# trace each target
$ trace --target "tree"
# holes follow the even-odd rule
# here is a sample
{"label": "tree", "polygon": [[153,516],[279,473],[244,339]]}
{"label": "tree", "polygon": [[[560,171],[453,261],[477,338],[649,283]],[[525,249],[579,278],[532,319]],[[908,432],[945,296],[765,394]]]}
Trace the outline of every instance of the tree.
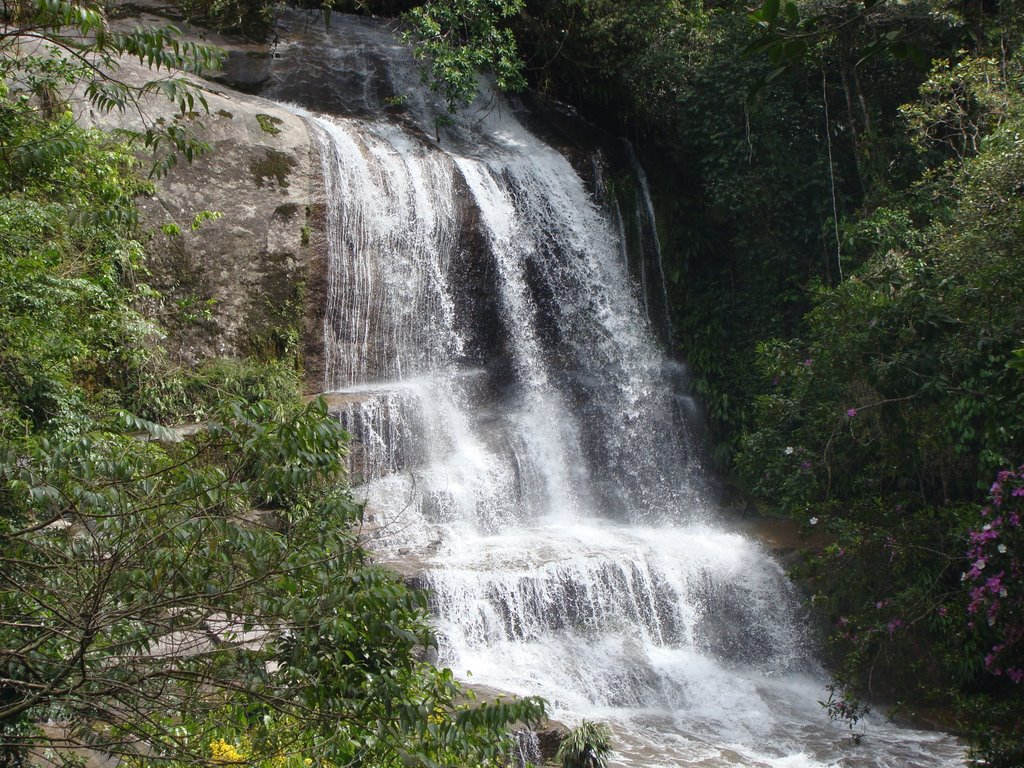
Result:
{"label": "tree", "polygon": [[473,101],[478,91],[478,78],[483,71],[492,73],[499,88],[503,90],[518,90],[526,85],[514,35],[504,21],[523,10],[524,0],[429,0],[408,11],[403,17],[409,28],[404,38],[413,44],[415,55],[425,61],[424,80],[443,95],[452,113],[460,105]]}
{"label": "tree", "polygon": [[[1022,280],[1024,150],[1019,139],[1024,123],[1020,52],[1011,52],[1002,66],[994,57],[965,56],[955,64],[939,59],[914,100],[902,109],[912,146],[930,170],[892,205],[849,217],[847,239],[862,264],[835,288],[819,287],[797,337],[762,343],[759,355],[767,388],[755,405],[755,428],[746,431],[737,463],[751,489],[804,523],[827,529],[835,541],[806,559],[799,574],[815,595],[815,609],[825,622],[836,677],[854,694],[900,697],[908,705],[955,703],[977,755],[991,765],[1019,765],[1022,752],[1019,595],[1021,571],[1014,557],[1017,536],[1020,457],[1024,451],[1024,389],[1014,353],[1024,335],[1024,304],[1017,289]],[[991,504],[979,514],[984,489],[991,487]],[[853,702],[841,698],[833,711],[841,713]]]}
{"label": "tree", "polygon": [[339,485],[346,435],[319,401],[303,407],[233,404],[195,438],[177,443],[169,430],[121,413],[119,426],[66,441],[32,437],[4,445],[0,462],[4,498],[0,526],[0,735],[8,760],[29,750],[49,749],[68,762],[84,747],[138,762],[203,762],[231,747],[248,762],[388,765],[488,764],[502,755],[504,730],[517,720],[533,722],[544,710],[536,699],[468,707],[452,675],[417,660],[416,649],[430,642],[423,595],[407,590],[391,575],[371,565],[357,538],[360,509]]}

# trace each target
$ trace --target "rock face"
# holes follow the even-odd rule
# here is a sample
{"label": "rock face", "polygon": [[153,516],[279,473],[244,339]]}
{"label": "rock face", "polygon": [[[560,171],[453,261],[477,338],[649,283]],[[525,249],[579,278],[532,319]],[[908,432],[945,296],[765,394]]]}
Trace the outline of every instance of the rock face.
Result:
{"label": "rock face", "polygon": [[[208,103],[208,111],[177,115],[173,104],[154,97],[138,113],[82,114],[82,122],[106,129],[143,129],[143,120],[183,125],[212,149],[190,164],[182,160],[155,183],[153,195],[139,200],[142,225],[153,234],[148,247],[148,281],[161,295],[157,311],[170,334],[166,344],[172,356],[185,365],[212,357],[300,357],[308,381],[319,383],[324,274],[326,266],[322,172],[316,142],[312,141],[304,121],[275,103],[196,78]],[[124,62],[115,76],[134,84],[155,78],[155,73],[133,62]]]}

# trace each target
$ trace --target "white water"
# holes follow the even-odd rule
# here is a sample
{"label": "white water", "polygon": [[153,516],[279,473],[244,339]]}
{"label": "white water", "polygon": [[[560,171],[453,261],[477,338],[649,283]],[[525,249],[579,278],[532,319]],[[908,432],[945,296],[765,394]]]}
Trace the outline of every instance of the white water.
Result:
{"label": "white water", "polygon": [[[938,766],[962,764],[960,747],[945,734],[916,732],[868,719],[860,745],[823,715],[824,679],[802,629],[802,611],[780,567],[754,541],[716,527],[690,430],[693,418],[680,365],[666,360],[652,333],[643,291],[630,279],[622,226],[595,204],[583,180],[563,156],[531,134],[496,96],[432,138],[431,104],[407,55],[380,25],[335,18],[336,36],[311,27],[303,44],[282,45],[276,92],[335,114],[304,112],[320,143],[330,203],[328,219],[330,300],[325,328],[326,388],[346,394],[341,416],[358,440],[352,462],[377,528],[373,544],[381,557],[416,572],[431,590],[442,663],[475,684],[548,699],[553,716],[570,724],[584,717],[613,723],[620,741],[615,766]],[[400,119],[379,118],[384,99],[398,92],[412,94]],[[348,82],[348,89],[324,89],[325,72]]]}

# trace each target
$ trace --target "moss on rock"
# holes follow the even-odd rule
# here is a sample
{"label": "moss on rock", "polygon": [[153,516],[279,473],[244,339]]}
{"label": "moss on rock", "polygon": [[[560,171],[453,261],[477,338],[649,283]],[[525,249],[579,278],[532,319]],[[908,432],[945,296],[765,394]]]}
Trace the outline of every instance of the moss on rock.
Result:
{"label": "moss on rock", "polygon": [[282,189],[289,187],[288,176],[295,166],[296,162],[289,154],[273,149],[266,148],[264,152],[264,157],[253,158],[250,165],[250,170],[256,183],[260,187],[264,186],[264,181],[267,181],[269,186],[273,188],[275,180],[278,187]]}
{"label": "moss on rock", "polygon": [[257,121],[264,132],[273,135],[277,135],[281,133],[281,129],[277,126],[283,125],[283,121],[279,118],[263,113],[259,113],[255,115]]}

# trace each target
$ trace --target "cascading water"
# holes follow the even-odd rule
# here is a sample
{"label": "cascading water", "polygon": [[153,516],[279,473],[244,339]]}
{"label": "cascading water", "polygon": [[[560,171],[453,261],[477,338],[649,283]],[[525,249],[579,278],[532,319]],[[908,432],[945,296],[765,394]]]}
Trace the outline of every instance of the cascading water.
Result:
{"label": "cascading water", "polygon": [[526,130],[506,103],[491,93],[443,129],[433,122],[442,112],[424,88],[412,58],[381,23],[335,15],[331,29],[295,13],[283,19],[271,95],[297,102],[319,141],[327,186],[330,296],[324,335],[327,389],[356,441],[352,468],[377,525],[373,544],[382,557],[413,571],[431,591],[443,664],[480,685],[548,698],[553,715],[570,723],[584,717],[613,723],[620,741],[616,765],[936,766],[961,764],[961,748],[946,735],[900,729],[872,720],[860,745],[822,715],[823,680],[802,633],[800,608],[780,567],[749,539],[714,527],[698,456],[689,433],[692,422],[681,367],[664,359],[625,258],[624,227],[599,206],[567,159]]}

